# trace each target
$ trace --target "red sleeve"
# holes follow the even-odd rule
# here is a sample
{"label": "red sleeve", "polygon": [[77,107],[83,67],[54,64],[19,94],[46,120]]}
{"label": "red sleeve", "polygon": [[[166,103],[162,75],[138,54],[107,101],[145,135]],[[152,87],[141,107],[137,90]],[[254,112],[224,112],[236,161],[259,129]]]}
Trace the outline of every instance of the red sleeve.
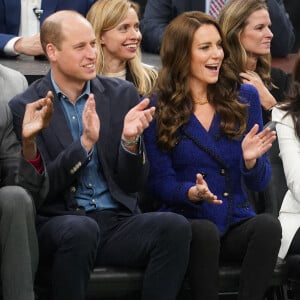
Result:
{"label": "red sleeve", "polygon": [[32,164],[38,173],[41,174],[44,170],[42,161],[40,153],[38,151],[37,157],[35,159],[31,160],[26,160],[31,164]]}

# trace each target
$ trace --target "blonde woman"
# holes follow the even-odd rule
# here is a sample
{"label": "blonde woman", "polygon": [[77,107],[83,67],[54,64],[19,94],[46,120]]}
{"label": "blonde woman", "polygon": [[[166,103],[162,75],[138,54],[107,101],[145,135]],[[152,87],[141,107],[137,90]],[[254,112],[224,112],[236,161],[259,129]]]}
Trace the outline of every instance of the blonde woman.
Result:
{"label": "blonde woman", "polygon": [[125,0],[98,0],[91,8],[86,17],[91,23],[95,31],[99,53],[97,61],[97,73],[103,75],[113,77],[118,77],[132,82],[136,87],[141,96],[149,96],[157,77],[157,72],[153,67],[143,64],[141,60],[141,54],[140,45],[142,37],[139,27],[140,26],[138,14],[139,14],[139,5],[133,2]]}

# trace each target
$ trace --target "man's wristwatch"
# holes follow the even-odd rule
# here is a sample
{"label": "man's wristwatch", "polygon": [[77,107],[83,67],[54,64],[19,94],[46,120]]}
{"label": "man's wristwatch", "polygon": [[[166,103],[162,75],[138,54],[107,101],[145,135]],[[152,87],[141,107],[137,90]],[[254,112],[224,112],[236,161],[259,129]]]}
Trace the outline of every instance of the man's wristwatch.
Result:
{"label": "man's wristwatch", "polygon": [[140,139],[140,135],[137,135],[135,139],[131,141],[127,141],[122,138],[121,141],[124,146],[134,146],[138,144]]}

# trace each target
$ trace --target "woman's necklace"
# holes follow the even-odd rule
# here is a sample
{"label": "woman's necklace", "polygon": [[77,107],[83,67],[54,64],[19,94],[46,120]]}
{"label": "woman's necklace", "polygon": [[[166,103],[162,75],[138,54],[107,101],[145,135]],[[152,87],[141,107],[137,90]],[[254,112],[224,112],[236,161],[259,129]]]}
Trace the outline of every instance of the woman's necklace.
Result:
{"label": "woman's necklace", "polygon": [[209,103],[208,100],[196,100],[198,101],[193,101],[194,105],[195,104],[203,105]]}
{"label": "woman's necklace", "polygon": [[208,103],[210,102],[206,99],[207,98],[201,99],[194,97],[193,98],[193,103],[195,104],[204,105]]}

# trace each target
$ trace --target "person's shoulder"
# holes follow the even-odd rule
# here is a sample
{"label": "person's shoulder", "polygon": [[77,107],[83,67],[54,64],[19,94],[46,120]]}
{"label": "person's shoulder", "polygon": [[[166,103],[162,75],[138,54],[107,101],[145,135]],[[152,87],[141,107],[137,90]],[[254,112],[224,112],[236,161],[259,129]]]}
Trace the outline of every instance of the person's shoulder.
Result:
{"label": "person's shoulder", "polygon": [[28,83],[26,78],[25,77],[22,73],[18,71],[2,65],[0,63],[0,88],[1,92],[0,97],[0,101],[4,101],[7,102],[13,97],[18,94],[22,92],[28,87]]}
{"label": "person's shoulder", "polygon": [[283,70],[279,68],[272,67],[271,70],[271,77],[272,81],[281,81],[283,79],[287,79],[289,78],[289,74],[287,73]]}
{"label": "person's shoulder", "polygon": [[250,84],[241,84],[239,92],[239,100],[244,103],[250,103],[254,101],[259,102],[259,96],[256,87]]}
{"label": "person's shoulder", "polygon": [[31,84],[22,92],[13,97],[9,102],[9,106],[12,107],[16,107],[20,105],[23,107],[24,106],[28,103],[34,102],[35,101],[40,98],[44,98],[48,91],[48,90],[52,90],[49,80],[45,76],[35,81]]}
{"label": "person's shoulder", "polygon": [[155,70],[156,72],[156,67],[153,65],[148,64],[143,62],[141,62],[142,67],[146,69],[147,69]]}
{"label": "person's shoulder", "polygon": [[132,90],[136,91],[134,84],[126,80],[118,78],[105,76],[99,75],[98,75],[91,81],[92,83],[92,85],[96,86],[101,89],[100,90],[104,91],[106,89],[119,91],[125,89]]}
{"label": "person's shoulder", "polygon": [[3,78],[13,80],[17,78],[19,78],[23,80],[26,80],[25,76],[20,72],[11,68],[5,66],[1,64],[0,65],[0,74],[1,78]]}
{"label": "person's shoulder", "polygon": [[95,84],[111,85],[116,86],[129,86],[133,85],[132,83],[126,80],[120,78],[104,76],[102,75],[98,75],[91,81]]}
{"label": "person's shoulder", "polygon": [[281,109],[280,110],[280,105],[278,106],[273,108],[272,111],[272,121],[279,123],[284,124],[288,126],[293,128],[294,127],[294,123],[292,117],[289,115],[287,115],[287,112]]}
{"label": "person's shoulder", "polygon": [[240,93],[248,93],[252,94],[255,93],[256,95],[257,91],[257,90],[254,85],[248,84],[241,84],[240,87]]}
{"label": "person's shoulder", "polygon": [[143,63],[141,63],[142,66],[144,70],[148,75],[149,76],[154,79],[155,81],[158,75],[158,66],[151,65]]}
{"label": "person's shoulder", "polygon": [[[53,91],[53,87],[51,82],[50,75],[48,74],[36,80],[28,86],[28,87],[24,92],[23,94],[26,95],[31,95],[33,94],[39,97],[44,97],[50,89],[51,90]],[[37,100],[35,99],[36,100],[31,100],[33,101]]]}
{"label": "person's shoulder", "polygon": [[272,120],[275,121],[280,121],[282,119],[286,112],[281,109],[278,107],[274,107],[272,110]]}

